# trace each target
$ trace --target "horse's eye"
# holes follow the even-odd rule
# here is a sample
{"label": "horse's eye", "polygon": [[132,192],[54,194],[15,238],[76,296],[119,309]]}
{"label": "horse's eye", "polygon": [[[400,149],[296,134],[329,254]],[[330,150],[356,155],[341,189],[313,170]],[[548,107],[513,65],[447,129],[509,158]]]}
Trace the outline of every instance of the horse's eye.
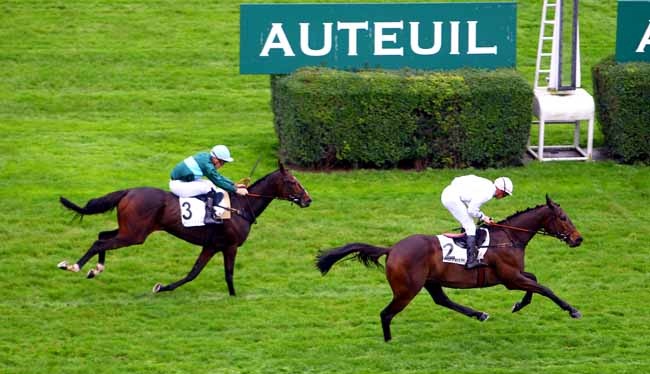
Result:
{"label": "horse's eye", "polygon": [[567,217],[565,216],[560,216],[560,220],[563,221],[567,221]]}

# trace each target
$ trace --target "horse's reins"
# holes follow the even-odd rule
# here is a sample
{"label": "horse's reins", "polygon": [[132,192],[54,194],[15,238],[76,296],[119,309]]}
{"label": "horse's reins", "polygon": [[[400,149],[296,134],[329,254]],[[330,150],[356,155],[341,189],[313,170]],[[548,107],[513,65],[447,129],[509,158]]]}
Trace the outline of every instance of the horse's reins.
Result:
{"label": "horse's reins", "polygon": [[489,223],[488,226],[492,226],[504,228],[513,230],[518,231],[533,233],[549,236],[555,237],[561,240],[565,240],[569,236],[568,235],[561,233],[554,234],[546,232],[546,231],[542,229],[536,230],[527,229],[519,227],[508,225],[501,224],[492,222],[494,223]]}
{"label": "horse's reins", "polygon": [[292,195],[287,197],[282,197],[267,195],[258,194],[249,192],[246,196],[248,196],[258,198],[266,198],[273,199],[284,200],[296,203],[300,202],[300,198]]}
{"label": "horse's reins", "polygon": [[[245,197],[264,198],[273,199],[284,200],[296,203],[299,203],[300,199],[299,197],[293,196],[286,197],[282,197],[252,193],[249,192]],[[246,203],[246,207],[251,218],[251,223],[256,223],[256,218],[250,205],[250,200],[245,199]],[[241,211],[237,209],[221,207],[223,208],[242,216]]]}
{"label": "horse's reins", "polygon": [[277,197],[275,197],[270,195],[265,195],[253,193],[249,192],[246,196],[262,198],[269,198],[273,199]]}

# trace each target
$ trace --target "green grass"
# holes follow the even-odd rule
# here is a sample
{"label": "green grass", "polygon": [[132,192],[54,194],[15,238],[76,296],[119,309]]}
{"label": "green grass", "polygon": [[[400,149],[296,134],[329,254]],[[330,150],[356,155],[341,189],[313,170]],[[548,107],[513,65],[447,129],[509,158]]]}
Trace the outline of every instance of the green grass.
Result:
{"label": "green grass", "polygon": [[[233,180],[247,175],[259,155],[264,156],[255,177],[274,170],[278,144],[273,130],[268,76],[238,75],[238,3],[227,1],[144,2],[112,1],[7,1],[0,4],[0,362],[1,373],[385,373],[514,373],[533,372],[562,373],[649,372],[650,361],[647,357],[650,293],[647,206],[650,199],[650,167],[604,163],[530,163],[520,168],[473,170],[294,172],[315,200],[311,207],[303,210],[275,201],[260,218],[238,256],[234,274],[238,297],[227,297],[222,258],[218,255],[197,279],[171,293],[153,295],[150,291],[155,282],[169,283],[187,274],[200,249],[163,233],[153,234],[145,244],[108,253],[106,272],[93,280],[55,269],[60,260],[77,260],[100,231],[115,228],[115,213],[87,217],[80,223],[56,201],[61,194],[79,203],[117,189],[145,185],[166,188],[170,169],[185,156],[221,142],[229,145],[237,161],[222,170]],[[438,233],[458,226],[438,201],[440,192],[454,176],[473,172],[490,178],[508,174],[515,183],[515,196],[487,204],[484,211],[498,219],[543,202],[545,192],[562,205],[586,239],[582,246],[572,250],[553,238],[535,237],[527,251],[527,269],[585,315],[574,321],[550,301],[538,296],[521,313],[510,314],[510,306],[524,294],[499,287],[479,290],[447,290],[451,299],[491,314],[484,324],[437,306],[423,293],[393,321],[393,343],[383,343],[378,313],[390,300],[390,291],[382,273],[347,261],[322,278],[312,264],[316,251],[356,240],[386,246],[412,233]],[[589,67],[614,51],[615,1],[582,0],[583,85],[591,91]],[[532,82],[540,2],[519,1],[518,67]]]}

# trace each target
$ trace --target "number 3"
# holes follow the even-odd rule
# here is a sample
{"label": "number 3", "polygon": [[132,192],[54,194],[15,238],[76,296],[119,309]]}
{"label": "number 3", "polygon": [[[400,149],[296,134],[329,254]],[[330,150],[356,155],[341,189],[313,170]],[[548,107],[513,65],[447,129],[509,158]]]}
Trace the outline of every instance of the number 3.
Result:
{"label": "number 3", "polygon": [[192,213],[190,209],[191,208],[191,204],[188,202],[184,202],[182,205],[183,208],[185,208],[187,215],[184,212],[182,215],[183,219],[188,220],[192,217]]}

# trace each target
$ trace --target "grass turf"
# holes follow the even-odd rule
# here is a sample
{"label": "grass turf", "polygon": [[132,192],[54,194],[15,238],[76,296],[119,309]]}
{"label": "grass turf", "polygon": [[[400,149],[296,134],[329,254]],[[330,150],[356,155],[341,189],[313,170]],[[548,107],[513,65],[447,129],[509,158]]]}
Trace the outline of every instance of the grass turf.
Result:
{"label": "grass turf", "polygon": [[[152,295],[153,283],[175,281],[189,271],[200,249],[163,233],[153,234],[144,245],[109,252],[106,272],[93,280],[56,270],[55,264],[64,259],[75,261],[90,245],[98,232],[116,227],[114,213],[89,217],[78,223],[56,201],[61,194],[78,203],[116,189],[145,185],[166,188],[169,170],[183,157],[221,142],[229,144],[237,161],[222,170],[233,179],[246,176],[259,154],[263,156],[256,178],[274,169],[278,144],[273,130],[268,77],[238,75],[238,2],[222,1],[67,1],[10,1],[0,4],[0,285],[0,371],[5,373],[76,372],[123,373],[297,373],[568,372],[648,372],[648,251],[644,243],[650,232],[645,223],[650,168],[609,162],[532,164],[499,170],[356,171],[331,173],[295,171],[314,199],[312,207],[303,210],[275,201],[260,218],[238,256],[234,275],[238,297],[228,297],[219,255],[196,280],[169,294]],[[487,204],[484,211],[498,219],[543,202],[545,192],[562,205],[586,239],[582,246],[572,250],[553,238],[536,237],[527,250],[527,269],[585,315],[576,322],[548,300],[535,296],[531,305],[515,315],[509,309],[524,294],[499,287],[479,290],[447,290],[453,300],[492,314],[484,324],[437,306],[423,293],[393,321],[393,343],[383,343],[378,314],[391,298],[383,273],[350,262],[337,266],[324,278],[312,266],[315,252],[356,240],[386,246],[412,233],[438,233],[458,226],[438,201],[441,190],[453,177],[466,172],[491,177],[508,174],[515,182],[515,196]],[[590,89],[589,67],[614,51],[615,1],[585,1],[580,1],[584,86]],[[531,1],[518,1],[518,69],[532,80],[541,5]]]}

